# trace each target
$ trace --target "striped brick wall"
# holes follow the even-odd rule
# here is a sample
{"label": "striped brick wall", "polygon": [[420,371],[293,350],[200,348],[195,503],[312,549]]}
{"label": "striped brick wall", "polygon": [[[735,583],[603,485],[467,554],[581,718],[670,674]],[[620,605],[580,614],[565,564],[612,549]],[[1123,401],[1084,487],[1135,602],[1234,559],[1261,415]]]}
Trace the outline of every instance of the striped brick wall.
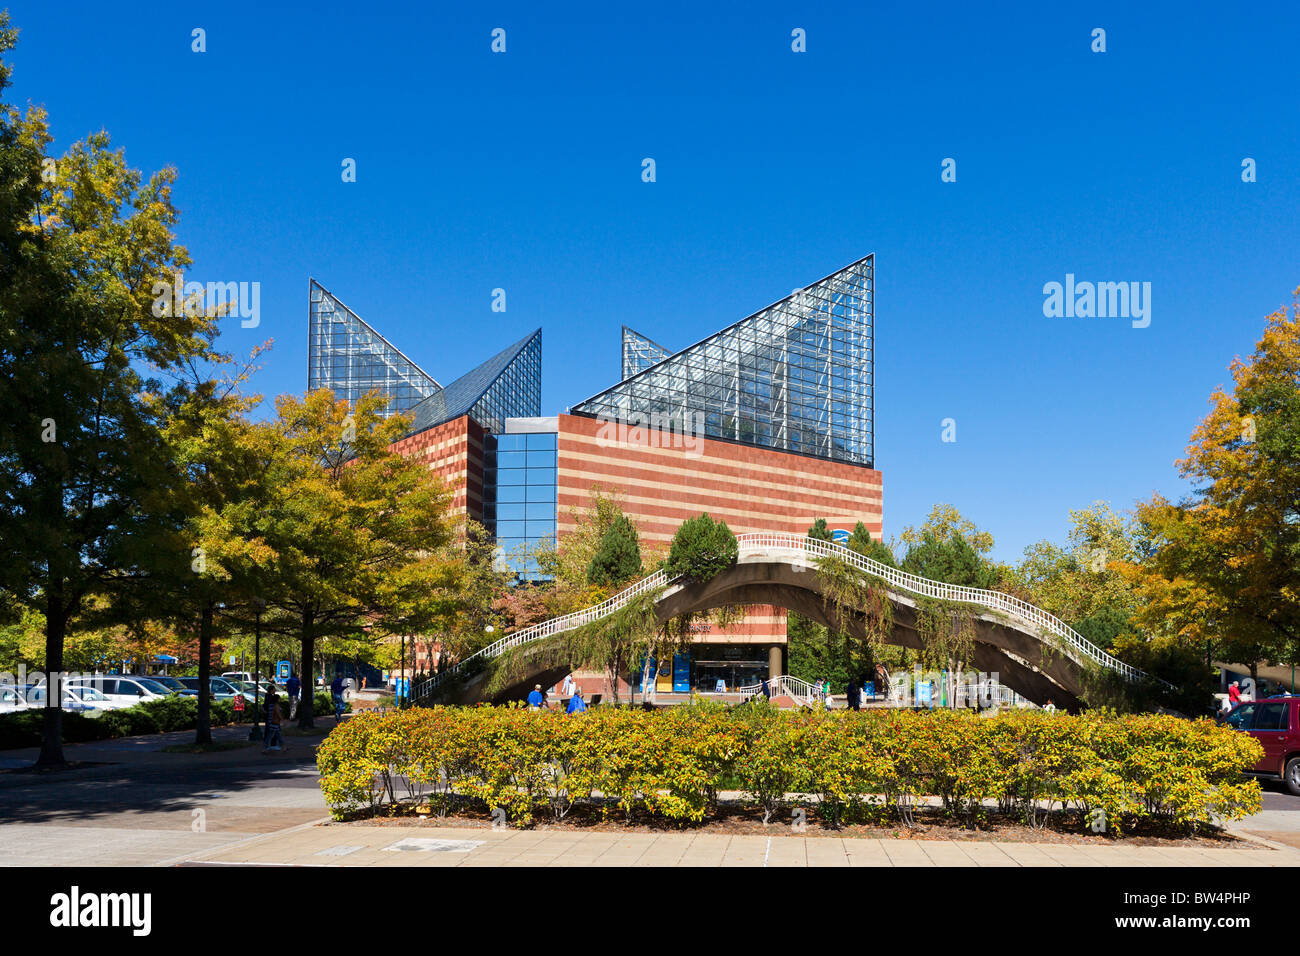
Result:
{"label": "striped brick wall", "polygon": [[[634,519],[643,542],[665,548],[682,521],[706,511],[738,533],[769,531],[804,533],[817,518],[825,518],[831,528],[851,529],[860,519],[876,539],[882,534],[882,474],[876,469],[710,439],[692,439],[688,448],[680,437],[649,429],[625,429],[584,416],[560,415],[559,419],[557,512],[559,538],[576,528],[574,512],[589,508],[592,486],[619,490],[624,510]],[[751,643],[785,643],[785,612],[778,608],[754,607],[743,621],[732,628],[701,635],[702,642]]]}
{"label": "striped brick wall", "polygon": [[466,415],[407,437],[395,443],[391,448],[405,456],[423,460],[429,468],[442,477],[453,494],[452,513],[456,515],[466,515],[476,520],[482,520],[483,470],[483,429]]}

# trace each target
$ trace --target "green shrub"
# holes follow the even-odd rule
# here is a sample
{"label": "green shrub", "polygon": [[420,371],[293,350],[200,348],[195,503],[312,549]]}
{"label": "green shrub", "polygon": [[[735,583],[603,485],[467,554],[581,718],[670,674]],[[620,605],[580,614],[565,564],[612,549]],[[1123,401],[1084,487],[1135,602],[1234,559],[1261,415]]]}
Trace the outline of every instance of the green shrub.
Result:
{"label": "green shrub", "polygon": [[[94,718],[77,711],[65,711],[62,718],[63,738],[64,743],[80,743],[122,737],[196,729],[198,702],[196,697],[173,695],[165,698],[143,702],[128,708],[100,711]],[[40,746],[44,716],[39,709],[0,715],[0,750]],[[210,704],[210,722],[212,726],[223,726],[233,722],[232,702],[212,700]],[[251,706],[244,712],[246,720],[251,720]]]}
{"label": "green shrub", "polygon": [[719,789],[738,786],[770,822],[793,793],[814,794],[828,826],[862,818],[911,824],[921,795],[940,796],[945,812],[965,825],[978,825],[997,806],[1038,827],[1051,807],[1077,808],[1084,826],[1120,835],[1144,819],[1186,830],[1251,814],[1260,808],[1260,785],[1243,774],[1261,755],[1254,739],[1213,723],[1158,716],[1069,715],[1019,711],[989,718],[951,711],[785,712],[756,701],[727,711],[717,705],[674,708],[662,713],[600,707],[579,717],[514,707],[436,708],[362,714],[332,731],[317,751],[322,791],[336,816],[410,800],[426,801],[442,814],[456,797],[489,809],[501,808],[516,825],[527,826],[539,811],[558,819],[599,790],[605,812],[642,813],[681,823],[699,822],[715,810]]}
{"label": "green shrub", "polygon": [[735,536],[724,522],[715,522],[708,514],[704,513],[683,523],[674,535],[664,569],[670,578],[681,576],[692,582],[707,581],[734,564],[738,556],[738,546]]}

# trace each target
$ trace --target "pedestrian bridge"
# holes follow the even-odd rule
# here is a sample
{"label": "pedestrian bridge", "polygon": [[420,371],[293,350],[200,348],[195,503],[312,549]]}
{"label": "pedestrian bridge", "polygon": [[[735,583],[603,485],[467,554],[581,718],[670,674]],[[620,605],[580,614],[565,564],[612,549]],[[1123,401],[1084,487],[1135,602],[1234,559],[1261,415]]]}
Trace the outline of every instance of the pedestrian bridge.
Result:
{"label": "pedestrian bridge", "polygon": [[[892,626],[885,642],[916,649],[924,647],[918,627],[919,606],[926,598],[969,606],[974,627],[973,644],[966,667],[996,675],[1001,683],[1033,702],[1081,710],[1086,668],[1097,667],[1115,672],[1131,682],[1146,676],[1085,639],[1061,620],[1035,606],[1004,593],[937,582],[884,565],[836,543],[785,533],[757,533],[737,535],[738,560],[709,581],[690,583],[657,571],[602,603],[525,628],[507,636],[420,683],[413,689],[412,702],[423,704],[497,701],[520,698],[532,684],[552,685],[581,662],[559,661],[540,653],[530,668],[530,646],[545,648],[547,639],[609,616],[643,594],[659,590],[654,612],[660,623],[689,612],[701,612],[731,605],[773,605],[787,608],[841,632],[864,638],[867,624],[864,613],[847,608],[837,614],[823,593],[823,579],[817,570],[819,560],[833,557],[882,582],[892,609]],[[523,669],[508,685],[489,692],[493,661],[508,653]]]}

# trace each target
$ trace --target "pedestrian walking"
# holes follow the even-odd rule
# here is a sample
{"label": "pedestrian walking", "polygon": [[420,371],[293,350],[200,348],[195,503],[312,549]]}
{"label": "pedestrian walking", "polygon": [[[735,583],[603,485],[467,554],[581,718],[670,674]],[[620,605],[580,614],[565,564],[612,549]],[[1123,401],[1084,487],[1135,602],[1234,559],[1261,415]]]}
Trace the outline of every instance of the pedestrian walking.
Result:
{"label": "pedestrian walking", "polygon": [[772,692],[767,679],[763,678],[761,681],[761,691],[764,697],[770,701],[772,697]]}
{"label": "pedestrian walking", "polygon": [[288,699],[289,713],[289,719],[296,719],[296,715],[301,691],[301,681],[293,670],[292,670],[290,676],[286,684],[286,694]]}
{"label": "pedestrian walking", "polygon": [[1230,705],[1234,707],[1241,702],[1241,691],[1237,681],[1233,681],[1229,686],[1228,691],[1228,698]]}
{"label": "pedestrian walking", "polygon": [[542,693],[542,688],[540,684],[536,684],[533,690],[527,695],[527,702],[531,711],[537,711],[541,709],[544,704],[545,699]]}
{"label": "pedestrian walking", "polygon": [[854,711],[859,711],[861,703],[861,693],[862,689],[857,679],[850,678],[846,690],[848,707]]}
{"label": "pedestrian walking", "polygon": [[567,708],[567,713],[572,714],[586,712],[587,706],[582,696],[582,692],[580,687],[575,685],[572,696],[570,697]]}
{"label": "pedestrian walking", "polygon": [[335,714],[336,722],[340,721],[345,707],[344,696],[344,681],[343,676],[340,671],[331,683],[330,687]]}
{"label": "pedestrian walking", "polygon": [[561,689],[561,696],[570,697],[574,692],[574,688],[575,686],[573,674],[569,672],[566,676],[563,681]]}
{"label": "pedestrian walking", "polygon": [[281,722],[282,716],[278,696],[273,685],[266,698],[266,706],[263,754],[282,749],[283,742]]}

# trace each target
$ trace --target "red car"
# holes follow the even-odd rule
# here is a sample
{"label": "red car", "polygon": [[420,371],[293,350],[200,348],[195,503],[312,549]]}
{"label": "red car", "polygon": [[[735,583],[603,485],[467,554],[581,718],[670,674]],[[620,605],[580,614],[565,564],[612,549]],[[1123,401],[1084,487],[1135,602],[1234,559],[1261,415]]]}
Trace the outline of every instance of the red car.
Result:
{"label": "red car", "polygon": [[1249,773],[1259,776],[1282,781],[1291,794],[1300,796],[1300,697],[1287,696],[1242,703],[1223,717],[1225,723],[1234,728],[1251,734],[1263,747],[1264,757]]}

